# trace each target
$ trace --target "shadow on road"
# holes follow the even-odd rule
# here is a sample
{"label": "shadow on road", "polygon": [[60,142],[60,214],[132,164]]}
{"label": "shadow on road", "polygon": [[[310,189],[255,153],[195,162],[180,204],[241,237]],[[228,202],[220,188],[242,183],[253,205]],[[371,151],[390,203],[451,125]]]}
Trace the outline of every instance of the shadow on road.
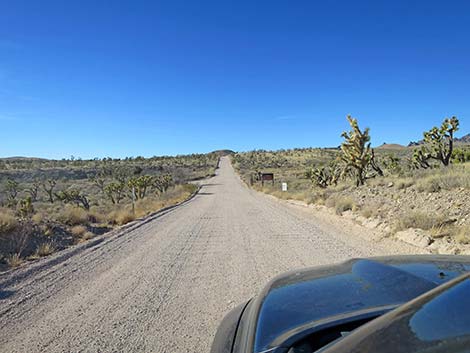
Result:
{"label": "shadow on road", "polygon": [[7,290],[5,291],[0,291],[0,300],[6,299],[14,294],[16,292]]}

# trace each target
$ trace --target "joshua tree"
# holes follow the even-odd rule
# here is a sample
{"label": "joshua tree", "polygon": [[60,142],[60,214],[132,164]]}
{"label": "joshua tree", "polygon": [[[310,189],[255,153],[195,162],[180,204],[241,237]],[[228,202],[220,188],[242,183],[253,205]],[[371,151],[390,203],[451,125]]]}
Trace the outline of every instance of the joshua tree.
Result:
{"label": "joshua tree", "polygon": [[454,134],[459,128],[459,121],[455,116],[451,118],[447,118],[442,122],[441,127],[435,127],[424,133],[424,145],[414,154],[414,158],[417,163],[422,166],[429,165],[428,160],[432,159],[440,161],[444,166],[448,166],[450,164],[453,150],[453,144]]}
{"label": "joshua tree", "polygon": [[312,183],[322,188],[325,188],[331,185],[337,185],[339,179],[342,173],[342,169],[340,165],[335,161],[326,166],[311,169],[306,172],[306,177],[311,180]]}
{"label": "joshua tree", "polygon": [[61,191],[55,194],[56,198],[64,202],[65,203],[73,203],[77,205],[78,206],[82,206],[84,209],[89,210],[90,206],[89,207],[89,202],[87,196],[77,189],[70,189],[72,190]]}
{"label": "joshua tree", "polygon": [[105,186],[104,191],[105,193],[110,199],[113,204],[119,204],[122,199],[123,199],[125,195],[124,193],[126,188],[126,184],[125,183],[117,182],[113,182]]}
{"label": "joshua tree", "polygon": [[24,219],[28,218],[32,215],[34,214],[34,209],[31,196],[27,196],[26,198],[21,200],[19,203],[18,214],[20,218]]}
{"label": "joshua tree", "polygon": [[416,168],[417,169],[421,168],[426,169],[430,168],[431,166],[428,162],[430,158],[426,153],[424,148],[421,148],[414,151],[413,156],[411,159],[412,166]]}
{"label": "joshua tree", "polygon": [[152,186],[153,182],[153,178],[152,177],[147,175],[143,175],[143,176],[136,177],[132,177],[128,182],[128,186],[129,190],[133,193],[135,193],[135,197],[138,199],[143,199],[146,195],[147,189]]}
{"label": "joshua tree", "polygon": [[357,119],[353,118],[348,114],[347,119],[352,129],[351,131],[342,133],[342,137],[346,140],[341,144],[342,158],[346,165],[346,169],[352,169],[354,172],[356,180],[356,186],[363,185],[365,181],[367,169],[373,159],[373,154],[371,150],[370,143],[369,128],[366,128],[363,133],[358,126]]}
{"label": "joshua tree", "polygon": [[160,193],[164,193],[171,186],[173,182],[173,177],[169,174],[165,174],[165,175],[154,176],[152,186]]}
{"label": "joshua tree", "polygon": [[6,184],[7,198],[7,203],[9,207],[15,207],[17,203],[17,198],[19,190],[19,183],[16,181],[12,179],[8,179]]}
{"label": "joshua tree", "polygon": [[32,201],[33,202],[37,201],[37,198],[40,185],[38,180],[34,180],[30,186],[25,190],[30,196]]}
{"label": "joshua tree", "polygon": [[43,190],[46,192],[49,198],[49,202],[52,203],[54,202],[54,193],[53,191],[56,186],[57,183],[56,180],[52,179],[48,179],[42,183]]}

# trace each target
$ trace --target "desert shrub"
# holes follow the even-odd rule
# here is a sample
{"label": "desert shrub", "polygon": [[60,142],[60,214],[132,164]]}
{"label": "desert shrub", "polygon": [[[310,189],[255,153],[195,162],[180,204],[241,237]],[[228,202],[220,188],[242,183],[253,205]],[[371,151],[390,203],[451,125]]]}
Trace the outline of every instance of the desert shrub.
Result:
{"label": "desert shrub", "polygon": [[31,218],[34,223],[39,224],[43,222],[45,218],[44,214],[40,212],[36,213],[31,217],[33,218]]}
{"label": "desert shrub", "polygon": [[9,267],[14,268],[19,266],[24,262],[20,255],[21,254],[15,253],[14,254],[10,254],[6,256],[5,260],[7,264]]}
{"label": "desert shrub", "polygon": [[463,225],[461,226],[456,228],[454,234],[456,241],[462,244],[470,244],[470,225]]}
{"label": "desert shrub", "polygon": [[0,208],[0,235],[5,234],[11,232],[18,226],[18,222],[14,214],[10,209],[4,208]]}
{"label": "desert shrub", "polygon": [[96,235],[92,232],[88,231],[84,233],[81,239],[85,241],[86,240],[88,240],[94,237]]}
{"label": "desert shrub", "polygon": [[455,227],[454,227],[450,224],[438,224],[440,225],[433,226],[429,231],[431,237],[436,238],[441,238],[446,236],[453,235],[454,232],[455,234]]}
{"label": "desert shrub", "polygon": [[87,228],[85,226],[81,225],[74,225],[70,230],[71,234],[75,237],[81,237],[87,232]]}
{"label": "desert shrub", "polygon": [[337,214],[341,215],[344,211],[352,210],[356,208],[355,202],[350,197],[338,196],[331,196],[326,200],[325,204],[326,206],[334,208]]}
{"label": "desert shrub", "polygon": [[65,205],[58,213],[56,217],[58,221],[71,226],[76,225],[84,224],[88,224],[89,219],[88,216],[88,212],[82,208],[70,205]]}
{"label": "desert shrub", "polygon": [[162,200],[173,200],[177,199],[178,201],[176,202],[186,199],[186,198],[197,190],[198,186],[193,184],[182,184],[169,189],[164,193],[159,195],[159,199]]}
{"label": "desert shrub", "polygon": [[35,253],[37,255],[35,256],[42,257],[47,256],[53,253],[56,249],[54,245],[50,242],[46,242],[48,243],[43,243],[38,246]]}
{"label": "desert shrub", "polygon": [[310,201],[312,201],[309,203],[312,203],[320,205],[325,205],[326,201],[328,198],[328,192],[324,189],[318,190],[320,189],[317,189],[312,192]]}
{"label": "desert shrub", "polygon": [[461,163],[470,162],[470,150],[461,148],[456,148],[458,149],[454,149],[452,153],[452,162],[457,163]]}
{"label": "desert shrub", "polygon": [[378,208],[379,207],[375,206],[366,205],[362,207],[359,212],[361,216],[365,217],[366,218],[373,218],[378,216]]}
{"label": "desert shrub", "polygon": [[130,210],[123,208],[124,209],[120,209],[112,211],[107,215],[108,222],[112,224],[121,225],[123,225],[132,221],[136,218],[132,210]]}
{"label": "desert shrub", "polygon": [[467,165],[460,165],[446,168],[433,170],[425,174],[417,174],[416,178],[419,178],[416,182],[416,187],[418,191],[431,192],[436,192],[442,190],[452,190],[460,188],[470,189],[470,182],[469,171],[466,169]]}
{"label": "desert shrub", "polygon": [[414,185],[414,180],[411,178],[401,178],[403,179],[398,179],[394,184],[395,188],[399,190],[406,189]]}
{"label": "desert shrub", "polygon": [[410,228],[417,228],[425,230],[437,229],[446,225],[450,222],[447,216],[433,213],[417,212],[409,212],[400,217],[397,223],[396,230],[398,231]]}
{"label": "desert shrub", "polygon": [[430,176],[432,177],[423,178],[418,180],[416,184],[416,189],[420,192],[426,192],[431,193],[438,192],[442,189],[436,177]]}
{"label": "desert shrub", "polygon": [[143,217],[164,207],[165,207],[165,203],[163,201],[154,199],[152,198],[145,198],[147,199],[142,199],[137,201],[135,204],[135,215],[138,219],[139,218]]}
{"label": "desert shrub", "polygon": [[3,251],[7,253],[15,253],[21,256],[24,251],[29,247],[31,238],[34,233],[34,226],[30,221],[26,220],[19,220],[14,228],[9,230],[8,232],[0,235],[0,239]]}

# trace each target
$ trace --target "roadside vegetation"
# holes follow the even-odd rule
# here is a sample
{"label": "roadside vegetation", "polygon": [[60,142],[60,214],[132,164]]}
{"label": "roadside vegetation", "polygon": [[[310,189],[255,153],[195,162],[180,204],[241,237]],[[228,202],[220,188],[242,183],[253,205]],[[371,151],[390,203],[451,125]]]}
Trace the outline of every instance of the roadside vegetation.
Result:
{"label": "roadside vegetation", "polygon": [[[357,120],[348,116],[350,130],[342,134],[344,141],[338,148],[313,148],[271,151],[259,150],[232,155],[233,164],[245,182],[254,188],[280,198],[298,200],[312,205],[330,207],[338,214],[345,215],[366,226],[379,229],[389,236],[399,233],[408,232],[411,244],[417,238],[426,236],[432,251],[457,253],[462,250],[462,244],[470,244],[470,144],[454,137],[459,128],[459,120],[454,117],[444,120],[441,125],[424,132],[422,140],[407,147],[398,145],[384,145],[374,149],[370,146],[370,132],[368,128],[361,130]],[[275,183],[261,181],[261,173],[274,173]],[[281,191],[282,182],[287,183],[288,191]],[[419,236],[412,230],[420,230]]]}
{"label": "roadside vegetation", "polygon": [[186,199],[198,188],[192,181],[213,175],[218,163],[219,153],[167,157],[81,160],[73,157],[61,160],[52,160],[25,158],[12,158],[0,159],[0,270],[21,265],[25,261],[49,255],[68,246],[86,241],[98,235]]}

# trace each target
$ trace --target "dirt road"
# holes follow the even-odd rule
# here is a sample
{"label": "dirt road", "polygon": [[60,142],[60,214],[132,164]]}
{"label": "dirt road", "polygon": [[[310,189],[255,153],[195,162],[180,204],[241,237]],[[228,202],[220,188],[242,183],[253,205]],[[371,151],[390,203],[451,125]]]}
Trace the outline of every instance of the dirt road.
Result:
{"label": "dirt road", "polygon": [[119,236],[112,236],[101,243],[79,251],[60,261],[53,257],[31,267],[0,276],[0,351],[5,352],[183,352],[207,352],[218,323],[226,311],[253,295],[273,276],[289,269],[340,261],[352,257],[378,255],[393,252],[353,236],[323,229],[307,214],[259,194],[245,187],[234,172],[227,158],[223,158],[217,176],[204,183],[199,194],[190,201],[157,218]]}

